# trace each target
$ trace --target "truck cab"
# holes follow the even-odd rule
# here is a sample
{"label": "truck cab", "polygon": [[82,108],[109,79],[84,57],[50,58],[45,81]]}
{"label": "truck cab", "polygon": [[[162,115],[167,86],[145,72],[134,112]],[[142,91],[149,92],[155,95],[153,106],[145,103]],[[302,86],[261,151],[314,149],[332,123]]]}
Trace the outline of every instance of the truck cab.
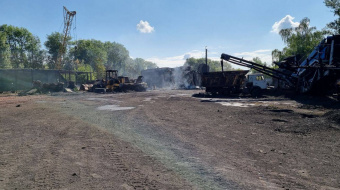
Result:
{"label": "truck cab", "polygon": [[268,85],[266,80],[265,79],[263,74],[259,73],[254,73],[256,74],[251,74],[247,75],[247,83],[252,83],[252,86],[255,87],[255,86],[260,88],[261,89],[267,89]]}
{"label": "truck cab", "polygon": [[244,92],[250,93],[253,97],[258,97],[262,95],[262,90],[267,89],[268,87],[267,81],[265,79],[263,74],[259,73],[253,73],[255,74],[250,74],[246,75],[246,88],[244,88]]}

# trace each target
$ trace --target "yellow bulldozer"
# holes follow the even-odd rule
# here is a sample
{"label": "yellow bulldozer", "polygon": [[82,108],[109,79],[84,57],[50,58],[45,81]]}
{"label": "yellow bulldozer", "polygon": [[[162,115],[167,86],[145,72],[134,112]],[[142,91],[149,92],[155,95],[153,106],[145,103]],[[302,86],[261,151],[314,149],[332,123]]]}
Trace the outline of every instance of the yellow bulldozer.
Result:
{"label": "yellow bulldozer", "polygon": [[134,80],[130,80],[129,77],[119,76],[118,75],[118,71],[116,70],[106,70],[105,78],[99,81],[95,82],[92,88],[93,93],[94,92],[101,93],[112,92],[116,92],[137,91],[146,91],[148,85],[144,82],[142,82],[143,77],[139,75],[138,79]]}

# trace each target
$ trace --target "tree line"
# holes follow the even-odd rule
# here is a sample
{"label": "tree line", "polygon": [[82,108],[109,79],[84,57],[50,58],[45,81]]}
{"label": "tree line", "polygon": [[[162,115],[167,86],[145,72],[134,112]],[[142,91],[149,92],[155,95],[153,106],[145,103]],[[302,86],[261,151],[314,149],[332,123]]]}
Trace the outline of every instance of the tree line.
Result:
{"label": "tree line", "polygon": [[[140,74],[142,70],[158,67],[155,63],[147,61],[141,58],[132,59],[129,55],[129,52],[123,45],[116,42],[104,42],[92,39],[88,40],[85,39],[74,41],[69,36],[66,40],[67,45],[65,50],[60,51],[63,34],[57,32],[47,35],[47,39],[44,44],[46,49],[42,49],[40,39],[24,28],[8,25],[0,25],[0,68],[4,69],[19,68],[46,69],[62,69],[76,71],[83,71],[94,72],[96,78],[103,78],[106,69],[113,69],[118,70],[120,75],[130,76],[135,78]],[[58,54],[62,52],[62,60],[59,67],[57,67],[58,61]]]}

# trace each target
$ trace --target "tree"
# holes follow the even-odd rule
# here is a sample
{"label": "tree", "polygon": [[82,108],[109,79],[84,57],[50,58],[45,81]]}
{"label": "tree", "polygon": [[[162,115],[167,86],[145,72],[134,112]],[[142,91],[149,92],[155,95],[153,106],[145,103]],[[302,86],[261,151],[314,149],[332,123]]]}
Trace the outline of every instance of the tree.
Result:
{"label": "tree", "polygon": [[[193,70],[198,70],[199,65],[204,64],[206,64],[205,59],[206,58],[194,58],[193,57],[186,59],[186,62],[184,64],[184,66],[191,66]],[[208,59],[208,65],[210,69],[211,72],[217,71],[221,71],[222,70],[221,66],[220,61],[214,61],[210,59]],[[224,61],[223,68],[224,71],[233,70],[232,65]]]}
{"label": "tree", "polygon": [[105,64],[106,68],[110,69],[114,69],[119,70],[123,72],[125,72],[126,64],[128,63],[129,59],[129,51],[121,44],[114,42],[105,42],[104,45],[105,49],[107,53],[107,61]]}
{"label": "tree", "polygon": [[[47,49],[49,56],[47,62],[49,68],[51,69],[55,69],[56,67],[59,51],[62,45],[63,35],[63,34],[56,32],[51,33],[53,34],[47,35],[47,39],[44,44]],[[67,37],[66,42],[67,45],[66,46],[71,44],[71,37]],[[62,68],[65,64],[65,61],[63,61],[62,66]],[[67,47],[66,50],[64,52],[65,55],[67,52]],[[64,55],[63,56],[64,58]]]}
{"label": "tree", "polygon": [[44,66],[44,64],[46,55],[46,51],[40,49],[41,47],[40,39],[36,36],[34,36],[31,40],[30,44],[27,47],[27,51],[28,61],[26,65],[23,66],[26,68],[34,68],[32,69],[43,68]]}
{"label": "tree", "polygon": [[[256,57],[252,59],[253,62],[264,66],[267,66],[267,63],[266,62],[262,62],[262,60],[258,57]],[[251,69],[251,73],[254,73],[259,72],[253,69]]]}
{"label": "tree", "polygon": [[332,34],[340,34],[340,0],[325,0],[324,2],[327,7],[332,9],[332,11],[334,14],[334,16],[337,16],[337,19],[327,24],[327,26],[330,30],[329,32]]}
{"label": "tree", "polygon": [[[0,28],[0,32],[1,32],[5,33],[6,37],[6,42],[9,46],[11,53],[10,60],[13,68],[20,68],[29,67],[30,64],[28,58],[28,54],[31,49],[37,49],[40,42],[37,37],[34,37],[32,33],[30,33],[27,29],[23,28],[21,28],[9,25],[1,25]],[[34,42],[39,41],[39,44]]]}
{"label": "tree", "polygon": [[95,40],[79,40],[76,47],[73,47],[70,51],[70,56],[72,57],[73,61],[79,61],[92,67],[96,73],[96,77],[99,78],[103,77],[105,73],[105,68],[104,63],[108,62],[107,61],[107,53],[105,50],[104,45],[101,41]]}
{"label": "tree", "polygon": [[[77,71],[82,72],[92,72],[93,70],[93,69],[90,65],[82,63],[77,63]],[[82,82],[80,83],[86,82],[88,78],[87,78],[88,76],[83,74],[79,74],[81,75],[78,75],[78,80]],[[94,75],[92,73],[90,78],[95,79]]]}
{"label": "tree", "polygon": [[6,69],[11,68],[10,59],[10,48],[8,44],[6,42],[7,40],[6,35],[5,33],[0,31],[0,68],[2,69]]}
{"label": "tree", "polygon": [[146,61],[145,60],[141,58],[137,58],[135,59],[129,58],[129,59],[126,63],[125,74],[129,76],[129,77],[136,78],[141,75],[141,71],[144,70],[148,69],[157,68],[157,66],[156,64],[152,62]]}
{"label": "tree", "polygon": [[304,58],[308,56],[308,55],[313,49],[324,37],[325,32],[319,31],[315,28],[317,27],[309,27],[310,20],[307,18],[303,18],[305,19],[302,19],[298,27],[294,28],[284,29],[282,29],[279,33],[282,39],[286,45],[282,51],[276,50],[272,51],[273,60],[280,61],[284,58],[289,56],[296,55],[300,55]]}

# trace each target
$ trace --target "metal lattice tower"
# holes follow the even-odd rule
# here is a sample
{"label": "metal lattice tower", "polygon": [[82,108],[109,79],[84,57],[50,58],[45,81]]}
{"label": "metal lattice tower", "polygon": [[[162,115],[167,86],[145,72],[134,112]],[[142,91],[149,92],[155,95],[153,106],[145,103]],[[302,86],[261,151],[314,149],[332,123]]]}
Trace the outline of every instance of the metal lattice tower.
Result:
{"label": "metal lattice tower", "polygon": [[64,34],[62,42],[59,49],[57,62],[56,67],[58,70],[61,69],[62,63],[62,58],[66,51],[66,39],[69,37],[72,24],[73,18],[75,17],[76,13],[76,11],[69,11],[64,5],[63,9],[64,23],[63,35]]}

